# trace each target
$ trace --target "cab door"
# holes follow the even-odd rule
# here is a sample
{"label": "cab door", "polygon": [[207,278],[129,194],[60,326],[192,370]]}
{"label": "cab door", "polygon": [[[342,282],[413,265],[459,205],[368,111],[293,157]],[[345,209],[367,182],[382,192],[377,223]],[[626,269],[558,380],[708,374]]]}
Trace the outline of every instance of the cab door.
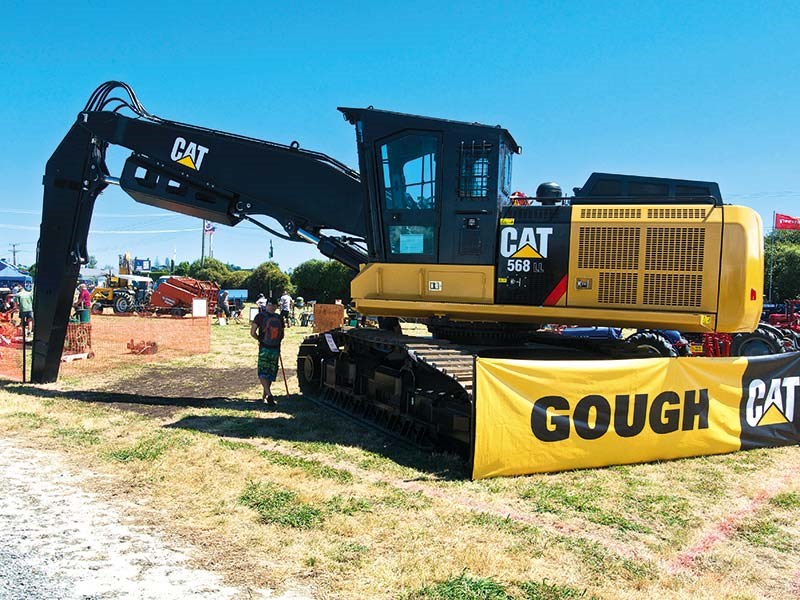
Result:
{"label": "cab door", "polygon": [[376,142],[376,156],[380,162],[379,173],[380,186],[379,190],[384,241],[387,261],[409,263],[436,263],[438,254],[440,218],[440,175],[441,135],[435,132],[423,131],[408,131],[385,138]]}

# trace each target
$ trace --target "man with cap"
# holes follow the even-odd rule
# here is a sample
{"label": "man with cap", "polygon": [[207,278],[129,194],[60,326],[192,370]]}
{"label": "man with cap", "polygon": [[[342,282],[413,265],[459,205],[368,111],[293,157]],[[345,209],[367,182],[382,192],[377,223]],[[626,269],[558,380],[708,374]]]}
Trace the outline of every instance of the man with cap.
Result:
{"label": "man with cap", "polygon": [[271,297],[261,308],[252,322],[250,332],[251,336],[259,342],[259,349],[257,365],[258,371],[258,376],[263,388],[262,400],[273,407],[276,403],[270,389],[272,383],[276,380],[279,366],[281,342],[284,336],[284,326],[282,318],[276,312],[278,301]]}

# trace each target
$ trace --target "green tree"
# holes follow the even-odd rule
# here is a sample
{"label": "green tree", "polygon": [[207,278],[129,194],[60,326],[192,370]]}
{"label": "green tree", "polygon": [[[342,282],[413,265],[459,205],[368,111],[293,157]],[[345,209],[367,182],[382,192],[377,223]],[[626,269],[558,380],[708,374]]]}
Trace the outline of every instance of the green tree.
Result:
{"label": "green tree", "polygon": [[31,276],[31,277],[35,278],[36,274],[37,267],[36,263],[33,263],[28,269],[28,271]]}
{"label": "green tree", "polygon": [[188,276],[191,265],[188,261],[183,261],[177,264],[176,264],[173,270],[173,274],[180,276]]}
{"label": "green tree", "polygon": [[774,231],[765,239],[765,275],[764,280],[765,294],[769,295],[770,285],[770,272],[772,272],[772,300],[776,302],[800,297],[800,232],[790,231]]}
{"label": "green tree", "polygon": [[222,282],[222,287],[229,289],[246,289],[248,285],[248,280],[252,272],[247,270],[237,270],[230,273],[228,277]]}
{"label": "green tree", "polygon": [[316,300],[322,303],[333,303],[337,298],[347,303],[350,299],[350,283],[353,277],[353,272],[337,261],[331,261],[312,259],[297,266],[292,273],[291,278],[298,294],[309,300]]}
{"label": "green tree", "polygon": [[220,285],[230,274],[230,272],[225,264],[218,260],[213,258],[206,258],[202,265],[199,260],[193,262],[189,268],[189,276],[201,280],[212,281]]}
{"label": "green tree", "polygon": [[267,296],[280,296],[285,289],[292,293],[294,288],[291,283],[289,276],[280,269],[277,263],[271,261],[260,264],[252,273],[248,279],[247,285],[249,300],[253,301],[262,293]]}
{"label": "green tree", "polygon": [[87,268],[93,268],[91,269],[97,268],[98,261],[97,260],[95,256],[91,255],[90,255],[87,262]]}

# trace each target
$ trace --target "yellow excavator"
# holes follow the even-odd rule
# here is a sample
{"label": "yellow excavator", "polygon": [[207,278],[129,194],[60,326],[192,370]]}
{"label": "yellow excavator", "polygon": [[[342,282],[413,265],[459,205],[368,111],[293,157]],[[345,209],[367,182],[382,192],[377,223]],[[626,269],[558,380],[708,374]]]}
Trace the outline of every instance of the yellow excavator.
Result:
{"label": "yellow excavator", "polygon": [[[715,182],[603,173],[594,173],[569,195],[554,183],[543,184],[523,205],[511,204],[513,158],[522,148],[503,127],[425,117],[368,108],[339,108],[346,121],[354,126],[359,159],[357,171],[322,153],[209,129],[160,118],[146,111],[129,85],[111,81],[97,88],[46,166],[32,374],[34,381],[53,381],[57,376],[71,293],[79,268],[88,255],[86,242],[94,200],[110,184],[118,185],[139,202],[231,226],[246,220],[281,238],[314,244],[322,254],[353,268],[352,299],[359,313],[381,317],[382,329],[339,329],[307,338],[299,350],[298,375],[302,389],[420,443],[461,449],[470,446],[474,423],[474,356],[585,359],[643,355],[640,347],[620,341],[585,341],[540,331],[543,324],[592,324],[647,329],[655,337],[660,329],[745,334],[756,329],[761,311],[763,278],[761,218],[750,208],[725,204]],[[110,176],[104,157],[111,143],[131,150],[119,177]],[[397,326],[400,318],[420,319],[429,325],[430,337],[405,337]],[[279,228],[260,222],[259,214],[274,218]]]}

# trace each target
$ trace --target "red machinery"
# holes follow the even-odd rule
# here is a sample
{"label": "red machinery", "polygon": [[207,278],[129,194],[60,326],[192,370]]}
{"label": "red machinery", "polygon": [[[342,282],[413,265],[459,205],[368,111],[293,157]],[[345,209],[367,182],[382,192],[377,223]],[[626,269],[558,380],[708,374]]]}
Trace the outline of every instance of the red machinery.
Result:
{"label": "red machinery", "polygon": [[775,327],[783,329],[789,329],[800,334],[800,299],[785,300],[785,313],[769,314],[769,324]]}
{"label": "red machinery", "polygon": [[204,298],[208,301],[208,314],[215,314],[219,288],[215,283],[208,281],[202,281],[187,277],[174,276],[161,282],[151,296],[146,310],[161,314],[167,313],[176,316],[182,316],[192,313],[193,299]]}

